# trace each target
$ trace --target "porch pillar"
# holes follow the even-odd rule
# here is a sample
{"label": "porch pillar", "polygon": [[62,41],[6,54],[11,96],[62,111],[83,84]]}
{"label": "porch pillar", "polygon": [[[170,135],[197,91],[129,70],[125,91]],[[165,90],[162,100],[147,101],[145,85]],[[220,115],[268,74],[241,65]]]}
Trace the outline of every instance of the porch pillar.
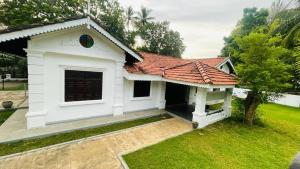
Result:
{"label": "porch pillar", "polygon": [[28,66],[28,99],[28,103],[29,109],[25,116],[27,121],[27,128],[32,128],[45,127],[46,123],[46,113],[44,99],[45,90],[44,83],[44,53],[42,52],[30,50],[26,50],[27,54]]}
{"label": "porch pillar", "polygon": [[115,69],[115,73],[114,90],[114,94],[113,115],[116,116],[123,115],[123,106],[124,108],[123,101],[123,92],[124,94],[123,87],[123,80],[124,82],[123,75],[123,68],[124,62],[122,61],[117,61],[116,64]]}
{"label": "porch pillar", "polygon": [[231,115],[231,108],[232,94],[232,90],[234,89],[230,88],[227,88],[226,91],[223,108],[225,112],[225,116],[228,117],[232,116]]}
{"label": "porch pillar", "polygon": [[198,128],[202,128],[206,126],[207,124],[206,119],[206,115],[205,108],[207,95],[208,89],[206,88],[202,88],[198,87],[197,89],[196,98],[195,111],[193,113],[193,120],[194,122],[198,122]]}
{"label": "porch pillar", "polygon": [[158,82],[159,84],[159,89],[158,100],[157,105],[158,109],[165,109],[166,100],[165,99],[166,86],[166,82],[160,81],[162,82]]}

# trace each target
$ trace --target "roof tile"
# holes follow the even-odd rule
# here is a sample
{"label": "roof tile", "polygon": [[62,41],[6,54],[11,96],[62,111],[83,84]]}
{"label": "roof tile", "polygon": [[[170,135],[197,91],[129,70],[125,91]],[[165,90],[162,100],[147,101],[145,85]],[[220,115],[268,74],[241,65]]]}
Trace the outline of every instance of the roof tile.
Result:
{"label": "roof tile", "polygon": [[237,83],[235,77],[235,76],[226,73],[218,69],[217,66],[224,61],[224,58],[217,58],[195,59],[183,59],[166,56],[150,53],[141,52],[140,55],[143,57],[144,61],[135,63],[131,66],[125,66],[126,70],[130,73],[148,74],[153,75],[158,75],[163,77],[167,79],[193,83],[204,84],[213,84],[234,85]]}

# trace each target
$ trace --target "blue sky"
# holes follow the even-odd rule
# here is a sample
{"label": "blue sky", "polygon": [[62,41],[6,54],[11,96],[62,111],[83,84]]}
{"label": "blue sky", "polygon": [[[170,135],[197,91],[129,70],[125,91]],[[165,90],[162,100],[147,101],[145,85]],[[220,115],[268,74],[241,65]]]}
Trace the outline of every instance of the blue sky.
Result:
{"label": "blue sky", "polygon": [[135,10],[139,10],[141,6],[153,9],[152,15],[158,20],[165,20],[170,21],[172,29],[179,31],[183,37],[186,49],[183,55],[184,58],[192,58],[215,57],[219,55],[224,42],[222,37],[228,36],[238,21],[242,16],[244,8],[248,7],[269,8],[274,0],[201,0],[119,0],[122,6],[132,6]]}

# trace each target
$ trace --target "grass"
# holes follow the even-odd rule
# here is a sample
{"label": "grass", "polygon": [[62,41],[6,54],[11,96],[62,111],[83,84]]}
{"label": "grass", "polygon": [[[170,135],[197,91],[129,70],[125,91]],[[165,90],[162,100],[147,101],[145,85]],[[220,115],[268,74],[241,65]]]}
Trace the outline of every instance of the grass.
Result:
{"label": "grass", "polygon": [[0,91],[11,91],[19,90],[23,90],[27,89],[27,83],[25,82],[13,82],[7,81],[9,82],[4,82],[4,90],[3,89],[2,82],[0,82]]}
{"label": "grass", "polygon": [[265,169],[279,169],[288,168],[295,155],[300,149],[300,109],[274,104],[266,104],[259,107],[264,112],[262,118],[263,125],[248,127],[232,119],[225,120],[202,129],[193,131],[183,135],[170,139],[149,147],[145,148],[124,156],[126,162],[131,169],[172,169],[180,169],[185,168],[192,169],[207,168],[219,169],[223,168],[238,169],[260,168]]}
{"label": "grass", "polygon": [[158,121],[166,119],[171,118],[171,116],[166,114],[162,115],[147,118],[130,121],[118,123],[110,125],[94,128],[82,130],[77,130],[72,132],[60,134],[55,135],[43,138],[34,139],[21,141],[13,143],[7,144],[0,144],[0,156],[2,156],[20,152],[26,151],[43,147],[61,143],[79,139],[111,132],[124,129],[141,125]]}
{"label": "grass", "polygon": [[2,110],[4,111],[0,111],[0,126],[15,112],[15,110]]}

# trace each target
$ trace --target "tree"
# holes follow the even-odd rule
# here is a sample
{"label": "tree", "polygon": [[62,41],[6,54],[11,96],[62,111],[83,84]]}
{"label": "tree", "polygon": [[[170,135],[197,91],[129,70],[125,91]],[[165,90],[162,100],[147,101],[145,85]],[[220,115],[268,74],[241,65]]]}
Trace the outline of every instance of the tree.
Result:
{"label": "tree", "polygon": [[96,0],[91,2],[93,3],[92,10],[92,14],[98,19],[101,26],[111,34],[118,38],[121,41],[129,45],[130,46],[134,44],[131,44],[131,40],[129,40],[127,35],[125,31],[125,23],[123,15],[123,10],[118,1],[116,0]]}
{"label": "tree", "polygon": [[[38,0],[5,0],[2,2],[0,2],[0,23],[1,23],[9,28],[12,28],[26,26],[34,24],[41,24],[54,23],[67,20],[68,19],[81,17],[85,15],[86,4],[86,0],[46,0],[42,1]],[[128,36],[124,30],[125,28],[125,24],[123,16],[123,10],[119,4],[117,0],[92,0],[91,11],[95,18],[100,21],[102,27],[123,42],[131,45],[132,41],[129,35]]]}
{"label": "tree", "polygon": [[266,101],[270,96],[274,96],[278,93],[291,86],[288,81],[291,76],[288,70],[289,70],[290,66],[281,61],[280,58],[288,54],[288,50],[280,46],[281,38],[280,36],[271,37],[270,35],[262,33],[251,33],[248,35],[237,39],[237,44],[241,50],[239,54],[241,61],[236,67],[237,73],[239,77],[239,84],[251,90],[248,94],[245,103],[245,123],[252,126],[256,110],[258,105]]}
{"label": "tree", "polygon": [[225,44],[221,52],[222,56],[225,57],[231,57],[233,63],[235,64],[239,63],[240,60],[238,55],[236,55],[236,51],[240,51],[236,43],[236,39],[247,35],[251,32],[254,31],[263,26],[267,24],[268,11],[267,9],[263,9],[257,10],[257,8],[245,8],[243,11],[243,17],[238,23],[235,29],[234,29],[229,37],[224,37]]}
{"label": "tree", "polygon": [[83,0],[42,0],[44,1],[36,0],[3,0],[0,4],[0,22],[5,25],[9,27],[17,27],[32,24],[52,23],[67,19],[69,18],[83,15]]}
{"label": "tree", "polygon": [[257,8],[245,8],[244,11],[243,17],[240,22],[240,28],[241,26],[240,33],[242,36],[247,35],[252,31],[258,27],[265,25],[266,25],[267,21],[268,14],[268,10],[267,9],[263,9],[257,10]]}
{"label": "tree", "polygon": [[11,54],[5,53],[0,53],[0,75],[7,74],[12,74],[13,77],[23,77],[21,78],[27,77],[27,60],[26,58]]}
{"label": "tree", "polygon": [[130,26],[132,23],[135,17],[134,18],[135,12],[131,6],[130,6],[126,8],[125,13],[125,19],[127,27],[128,32],[130,30]]}
{"label": "tree", "polygon": [[145,41],[143,46],[139,48],[139,50],[147,52],[157,53],[158,54],[169,55],[177,57],[180,57],[183,52],[185,48],[181,37],[180,36],[179,32],[174,31],[169,29],[169,23],[167,22],[153,22],[146,24],[140,31],[141,38]]}
{"label": "tree", "polygon": [[137,14],[138,16],[134,18],[136,19],[136,23],[137,27],[142,27],[149,23],[150,21],[154,19],[154,17],[151,17],[150,14],[152,11],[151,9],[148,9],[144,7],[141,7],[141,9]]}
{"label": "tree", "polygon": [[296,37],[299,37],[300,35],[300,8],[295,8],[297,9],[290,9],[282,12],[281,15],[278,16],[278,19],[280,19],[280,24],[272,33],[272,35],[280,34],[284,37],[283,44],[284,46],[288,48],[292,48],[295,47],[296,43]]}

